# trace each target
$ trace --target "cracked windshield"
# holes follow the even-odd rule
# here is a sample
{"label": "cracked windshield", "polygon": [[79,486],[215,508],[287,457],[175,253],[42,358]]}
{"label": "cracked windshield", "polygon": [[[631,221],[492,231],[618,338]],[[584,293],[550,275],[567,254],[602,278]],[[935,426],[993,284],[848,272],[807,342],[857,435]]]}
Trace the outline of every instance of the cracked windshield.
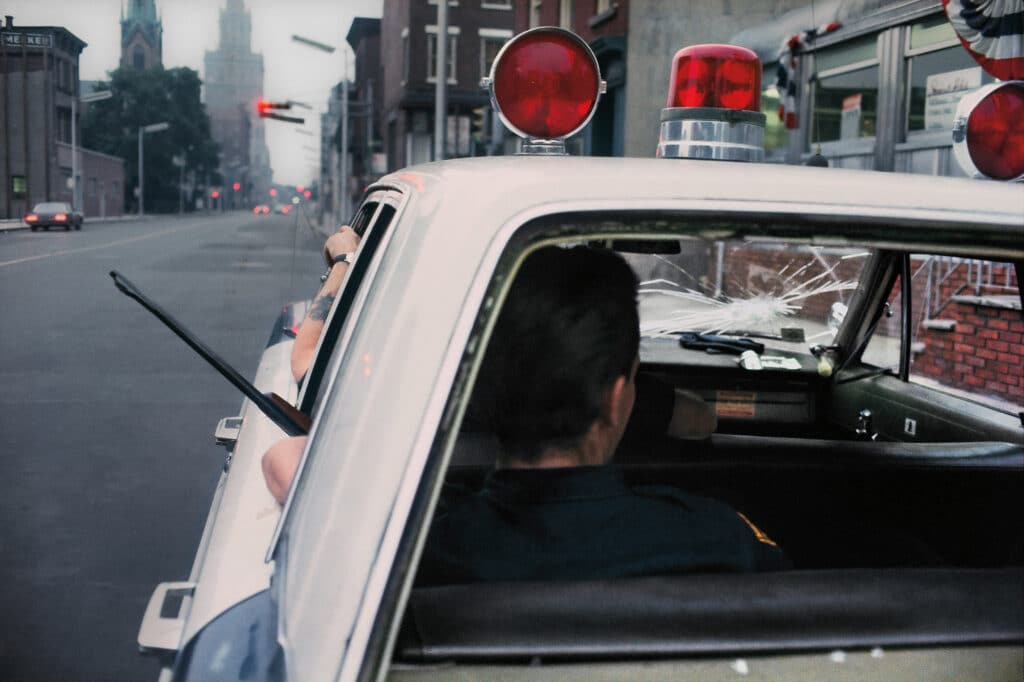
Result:
{"label": "cracked windshield", "polygon": [[[871,253],[867,249],[824,247],[779,243],[769,245],[734,241],[679,241],[679,254],[626,254],[640,281],[639,295],[641,329],[644,353],[664,353],[673,346],[663,340],[694,332],[722,337],[755,338],[766,346],[806,352],[814,345],[829,346],[842,322],[862,269]],[[714,346],[715,340],[706,340],[708,351],[729,351]],[[728,338],[716,340],[728,345]]]}

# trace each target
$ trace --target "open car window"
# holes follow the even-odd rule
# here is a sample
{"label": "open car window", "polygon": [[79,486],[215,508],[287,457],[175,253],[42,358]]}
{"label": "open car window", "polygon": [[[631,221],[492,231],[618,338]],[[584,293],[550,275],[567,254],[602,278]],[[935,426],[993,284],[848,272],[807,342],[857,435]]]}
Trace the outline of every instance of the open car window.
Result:
{"label": "open car window", "polygon": [[360,236],[361,240],[357,259],[352,265],[328,315],[312,361],[305,377],[299,399],[299,409],[307,414],[312,414],[322,393],[324,377],[344,323],[355,304],[360,288],[370,269],[370,262],[395,217],[401,197],[397,192],[378,192],[367,199],[360,207],[353,219],[351,226]]}

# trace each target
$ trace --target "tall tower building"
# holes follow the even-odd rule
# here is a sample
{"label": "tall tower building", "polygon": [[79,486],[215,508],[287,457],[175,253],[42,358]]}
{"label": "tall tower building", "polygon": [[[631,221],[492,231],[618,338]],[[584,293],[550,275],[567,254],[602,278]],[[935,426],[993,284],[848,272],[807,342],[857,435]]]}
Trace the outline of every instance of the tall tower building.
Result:
{"label": "tall tower building", "polygon": [[127,9],[122,5],[121,18],[121,52],[120,67],[142,71],[162,65],[162,23],[157,11],[154,0],[128,0]]}
{"label": "tall tower building", "polygon": [[[251,17],[242,0],[227,0],[225,8],[220,11],[220,36],[218,49],[205,54],[205,103],[211,122],[212,137],[221,146],[221,173],[223,177],[227,206],[236,208],[244,206],[266,197],[272,181],[272,174],[262,121],[257,115],[256,102],[262,97],[264,73],[262,56],[251,51]],[[237,182],[240,190],[232,189]]]}

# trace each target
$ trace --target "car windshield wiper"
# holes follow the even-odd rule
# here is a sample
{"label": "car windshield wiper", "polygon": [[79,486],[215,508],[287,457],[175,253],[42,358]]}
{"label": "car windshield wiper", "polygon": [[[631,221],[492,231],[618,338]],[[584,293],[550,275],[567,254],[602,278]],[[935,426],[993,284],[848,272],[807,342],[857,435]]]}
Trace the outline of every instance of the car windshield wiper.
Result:
{"label": "car windshield wiper", "polygon": [[262,393],[252,384],[163,309],[139,291],[132,282],[115,270],[109,273],[118,289],[130,298],[135,300],[152,313],[249,399],[266,416],[290,436],[306,435],[309,431],[311,422],[309,417],[292,406],[283,398],[275,393]]}
{"label": "car windshield wiper", "polygon": [[721,334],[711,334],[687,331],[678,333],[680,346],[693,350],[704,350],[710,353],[725,353],[739,355],[747,351],[752,351],[759,355],[763,353],[765,348],[763,344],[747,338],[738,338]]}

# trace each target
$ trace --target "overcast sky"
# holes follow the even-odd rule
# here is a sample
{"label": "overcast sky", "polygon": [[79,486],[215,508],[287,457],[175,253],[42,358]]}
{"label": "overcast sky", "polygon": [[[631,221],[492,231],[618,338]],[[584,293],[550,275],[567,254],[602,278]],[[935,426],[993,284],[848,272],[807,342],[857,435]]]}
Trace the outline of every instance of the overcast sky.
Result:
{"label": "overcast sky", "polygon": [[[316,134],[312,137],[295,132],[295,125],[274,121],[265,122],[275,181],[290,184],[308,184],[318,172],[319,153],[305,148],[319,145],[319,113],[325,109],[329,90],[342,76],[342,58],[338,52],[326,54],[291,41],[291,34],[299,34],[327,44],[341,45],[354,16],[380,17],[382,0],[244,0],[251,13],[253,26],[252,50],[263,54],[265,74],[264,91],[267,98],[305,101],[315,106],[318,112],[307,112],[307,129]],[[16,25],[53,25],[65,27],[88,44],[81,56],[81,77],[84,81],[105,79],[107,72],[117,67],[120,56],[120,0],[0,0],[0,15],[12,15]],[[205,50],[216,49],[219,36],[219,12],[226,0],[155,0],[163,21],[163,62],[165,67],[186,66],[197,70],[203,78]],[[354,74],[349,50],[349,74]]]}

